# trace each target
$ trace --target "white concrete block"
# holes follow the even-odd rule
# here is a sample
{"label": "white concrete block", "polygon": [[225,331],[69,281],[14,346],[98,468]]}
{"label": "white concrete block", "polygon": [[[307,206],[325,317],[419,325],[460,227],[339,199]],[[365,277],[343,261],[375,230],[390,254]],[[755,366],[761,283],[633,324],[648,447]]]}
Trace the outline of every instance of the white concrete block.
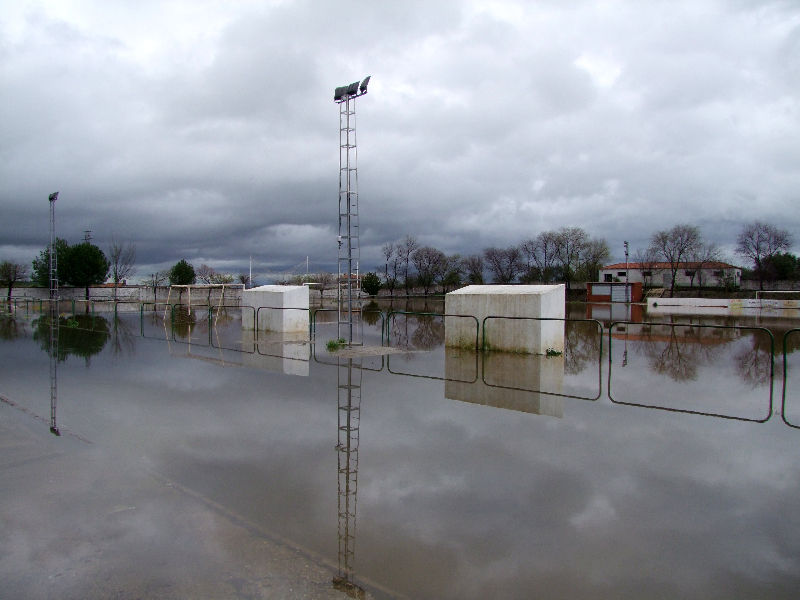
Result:
{"label": "white concrete block", "polygon": [[[548,349],[564,352],[565,286],[561,285],[471,285],[447,294],[445,302],[445,314],[450,315],[471,315],[478,319],[478,346],[485,342],[486,349],[537,354],[545,354]],[[445,317],[445,345],[451,347],[474,348],[476,344],[476,319],[460,317]],[[550,321],[497,318],[498,317],[518,317],[558,319]],[[486,331],[484,336],[484,318]]]}
{"label": "white concrete block", "polygon": [[242,328],[250,330],[254,329],[254,313],[258,315],[258,330],[267,331],[286,333],[309,333],[309,292],[307,286],[293,286],[265,285],[242,291]]}

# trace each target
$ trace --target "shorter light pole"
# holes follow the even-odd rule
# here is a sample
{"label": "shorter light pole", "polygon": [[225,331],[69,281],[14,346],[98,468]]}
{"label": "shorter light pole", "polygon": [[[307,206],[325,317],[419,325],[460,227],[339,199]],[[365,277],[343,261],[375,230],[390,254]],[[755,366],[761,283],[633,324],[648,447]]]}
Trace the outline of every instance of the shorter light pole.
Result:
{"label": "shorter light pole", "polygon": [[628,272],[629,268],[629,264],[628,260],[629,254],[629,245],[627,241],[624,241],[624,247],[626,262],[626,278],[625,282],[626,286],[626,302],[630,303],[631,299],[629,288],[629,276]]}

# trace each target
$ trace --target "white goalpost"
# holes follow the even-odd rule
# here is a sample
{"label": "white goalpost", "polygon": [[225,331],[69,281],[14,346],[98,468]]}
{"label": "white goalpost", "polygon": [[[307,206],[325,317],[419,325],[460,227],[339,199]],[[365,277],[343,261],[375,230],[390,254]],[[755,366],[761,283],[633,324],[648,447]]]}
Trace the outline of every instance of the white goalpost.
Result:
{"label": "white goalpost", "polygon": [[218,308],[223,306],[225,295],[225,289],[244,289],[246,285],[239,283],[230,283],[226,284],[198,284],[170,285],[168,296],[165,306],[164,320],[166,317],[167,311],[170,305],[171,293],[174,288],[180,292],[184,290],[188,291],[188,310],[191,311],[192,303],[192,290],[196,290],[196,297],[198,292],[203,291],[207,292],[205,299],[205,304],[197,303],[198,306],[211,306],[211,292],[216,289],[222,290],[219,301]]}

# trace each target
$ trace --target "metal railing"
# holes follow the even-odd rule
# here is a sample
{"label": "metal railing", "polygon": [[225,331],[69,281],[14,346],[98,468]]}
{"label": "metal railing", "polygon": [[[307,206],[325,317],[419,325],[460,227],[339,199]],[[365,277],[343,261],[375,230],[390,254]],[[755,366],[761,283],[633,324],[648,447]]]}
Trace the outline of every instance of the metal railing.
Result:
{"label": "metal railing", "polygon": [[[585,323],[596,324],[598,328],[599,345],[598,352],[598,389],[597,394],[593,397],[585,397],[537,389],[523,388],[493,384],[486,381],[486,359],[482,362],[481,377],[484,384],[491,387],[516,391],[531,392],[535,392],[557,397],[563,397],[591,401],[596,401],[601,397],[602,393],[603,336],[604,330],[603,324],[599,320],[593,319],[575,319],[561,318],[527,317],[487,316],[483,321],[483,333],[482,346],[485,353],[487,351],[485,346],[486,320],[493,319],[524,320],[539,321],[559,321],[563,322],[566,329],[568,323]],[[557,353],[563,355],[563,351]]]}
{"label": "metal railing", "polygon": [[[609,327],[609,372],[607,394],[610,401],[615,404],[645,408],[677,413],[688,414],[748,422],[763,423],[769,420],[772,416],[773,400],[774,358],[774,337],[771,331],[767,328],[751,326],[731,326],[681,323],[645,323],[629,321],[613,321]],[[770,341],[770,376],[768,410],[767,414],[764,418],[758,419],[674,407],[651,405],[614,399],[611,392],[613,355],[612,350],[612,334],[614,327],[621,325],[635,325],[639,326],[646,325],[653,327],[682,327],[702,329],[734,330],[741,331],[745,330],[766,332]]]}

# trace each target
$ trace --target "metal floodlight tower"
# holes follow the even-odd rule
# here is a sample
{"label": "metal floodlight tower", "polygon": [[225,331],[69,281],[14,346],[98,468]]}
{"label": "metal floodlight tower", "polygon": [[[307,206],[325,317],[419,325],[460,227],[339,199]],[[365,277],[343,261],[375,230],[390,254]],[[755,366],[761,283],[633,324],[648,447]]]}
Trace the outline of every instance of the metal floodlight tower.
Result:
{"label": "metal floodlight tower", "polygon": [[57,265],[56,244],[55,221],[55,202],[58,198],[59,192],[55,192],[49,195],[50,209],[50,236],[49,259],[49,295],[51,302],[57,300],[58,296]]}
{"label": "metal floodlight tower", "polygon": [[50,333],[50,384],[51,406],[50,431],[59,437],[60,432],[57,426],[56,416],[57,394],[58,333],[58,320],[59,316],[58,299],[57,259],[56,246],[55,221],[55,203],[60,193],[55,192],[49,195],[50,211],[50,235],[49,258],[49,299]]}
{"label": "metal floodlight tower", "polygon": [[[366,94],[370,77],[368,76],[362,81],[335,88],[334,100],[340,107],[339,201],[338,270],[338,336],[352,345],[354,341],[354,319],[358,314],[354,309],[354,302],[359,303],[353,292],[358,290],[358,265],[360,257],[358,195],[356,128],[355,99]],[[346,283],[343,290],[342,281],[344,275]]]}

